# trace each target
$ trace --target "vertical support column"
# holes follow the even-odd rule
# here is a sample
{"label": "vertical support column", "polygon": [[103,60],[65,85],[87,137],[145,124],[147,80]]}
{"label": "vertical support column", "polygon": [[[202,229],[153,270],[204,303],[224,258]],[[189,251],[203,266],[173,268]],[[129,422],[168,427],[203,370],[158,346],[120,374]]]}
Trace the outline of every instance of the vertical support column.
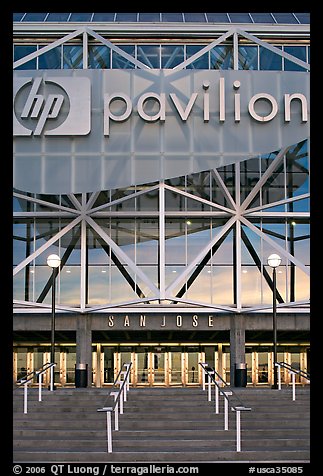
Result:
{"label": "vertical support column", "polygon": [[160,298],[161,300],[165,299],[165,192],[164,183],[160,181],[159,188],[159,284]]}
{"label": "vertical support column", "polygon": [[239,314],[231,315],[230,322],[230,384],[235,386],[235,363],[245,363],[245,326],[244,317]]}
{"label": "vertical support column", "polygon": [[91,317],[86,314],[77,316],[76,341],[76,364],[88,364],[88,376],[87,380],[88,386],[91,386],[92,374],[92,344],[91,321]]}

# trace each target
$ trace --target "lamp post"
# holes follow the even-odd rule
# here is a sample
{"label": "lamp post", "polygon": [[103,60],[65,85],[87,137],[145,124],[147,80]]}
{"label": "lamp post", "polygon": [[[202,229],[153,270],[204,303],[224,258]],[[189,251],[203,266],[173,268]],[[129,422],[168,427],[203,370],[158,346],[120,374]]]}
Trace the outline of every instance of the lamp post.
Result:
{"label": "lamp post", "polygon": [[276,304],[276,268],[280,265],[281,261],[281,257],[276,254],[271,254],[267,260],[268,265],[273,269],[273,343],[274,347],[273,356],[273,368],[274,382],[272,388],[278,389],[277,372],[277,367],[275,364],[277,360],[277,327]]}
{"label": "lamp post", "polygon": [[61,261],[58,255],[53,254],[48,256],[47,261],[47,265],[52,268],[52,308],[51,331],[51,352],[50,363],[54,363],[55,357],[55,282],[56,274],[55,270],[60,266]]}

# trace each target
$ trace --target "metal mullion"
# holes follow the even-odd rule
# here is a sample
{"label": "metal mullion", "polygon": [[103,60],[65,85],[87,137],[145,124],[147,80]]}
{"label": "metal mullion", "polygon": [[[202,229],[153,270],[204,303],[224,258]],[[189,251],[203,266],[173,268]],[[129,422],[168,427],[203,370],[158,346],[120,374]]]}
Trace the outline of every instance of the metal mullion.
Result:
{"label": "metal mullion", "polygon": [[235,240],[236,238],[235,251],[236,256],[235,259],[236,269],[234,270],[236,275],[235,283],[236,287],[236,291],[235,293],[237,310],[241,310],[242,306],[241,299],[241,248],[241,224],[240,220],[236,220],[236,233]]}
{"label": "metal mullion", "polygon": [[82,36],[83,40],[83,69],[88,69],[88,36],[86,31],[84,31]]}
{"label": "metal mullion", "polygon": [[160,183],[159,188],[159,282],[160,298],[161,300],[165,299],[165,239],[165,188],[164,183]]}
{"label": "metal mullion", "polygon": [[234,70],[238,70],[238,35],[236,31],[233,35],[233,68]]}
{"label": "metal mullion", "polygon": [[41,254],[54,243],[57,241],[75,226],[80,222],[81,218],[82,217],[77,217],[70,223],[54,236],[50,239],[33,253],[14,268],[13,275],[14,276],[20,271],[34,259],[38,257]]}
{"label": "metal mullion", "polygon": [[109,202],[92,209],[89,211],[94,212],[99,211],[104,208],[119,204],[125,201],[149,192],[154,190],[158,188],[158,184],[154,186],[144,190],[139,191],[125,197],[118,199],[110,201]]}
{"label": "metal mullion", "polygon": [[87,301],[86,297],[87,291],[86,293],[87,285],[87,264],[88,266],[87,259],[87,247],[86,232],[87,230],[86,225],[86,221],[82,219],[81,226],[81,267],[80,290],[80,305],[81,311],[85,311]]}
{"label": "metal mullion", "polygon": [[[231,312],[238,312],[240,311],[235,308],[223,305],[204,303],[200,301],[198,301],[182,298],[175,298],[171,296],[166,295],[166,300],[174,301],[182,303],[198,305],[199,306],[212,309],[218,309]],[[177,312],[181,312],[180,311],[176,309]]]}

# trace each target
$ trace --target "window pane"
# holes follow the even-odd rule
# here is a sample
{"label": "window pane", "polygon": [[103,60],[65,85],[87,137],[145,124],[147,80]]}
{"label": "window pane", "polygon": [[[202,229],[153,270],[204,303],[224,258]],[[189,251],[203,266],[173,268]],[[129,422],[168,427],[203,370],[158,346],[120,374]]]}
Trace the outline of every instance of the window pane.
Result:
{"label": "window pane", "polygon": [[16,21],[20,21],[24,15],[24,13],[13,13],[13,19],[14,23]]}
{"label": "window pane", "polygon": [[204,13],[184,13],[184,16],[185,22],[206,22],[206,19]]}
{"label": "window pane", "polygon": [[151,68],[160,68],[160,49],[159,45],[151,45],[139,46],[138,44],[137,51],[137,59]]}
{"label": "window pane", "polygon": [[142,22],[159,22],[160,20],[160,14],[158,13],[139,13],[139,21]]}
{"label": "window pane", "polygon": [[67,21],[68,17],[69,17],[70,13],[49,13],[47,19],[46,17],[46,21],[53,21],[62,22]]}
{"label": "window pane", "polygon": [[232,23],[250,23],[252,22],[250,17],[248,13],[228,13]]}
{"label": "window pane", "polygon": [[[134,69],[135,65],[130,61],[114,51],[112,51],[112,68],[121,69]],[[128,46],[120,46],[120,49],[132,56],[135,57],[135,47],[130,45],[126,45]]]}
{"label": "window pane", "polygon": [[162,13],[162,21],[165,22],[183,22],[183,17],[182,13]]}
{"label": "window pane", "polygon": [[64,45],[63,48],[63,68],[66,69],[73,69],[82,68],[83,66],[83,50],[82,46],[77,45],[77,46],[68,45]]}
{"label": "window pane", "polygon": [[99,46],[91,46],[93,45],[89,46],[89,68],[98,69],[105,69],[110,68],[110,50],[107,46],[103,45]]}
{"label": "window pane", "polygon": [[[284,49],[285,52],[294,56],[300,59],[305,62],[306,62],[306,47],[304,46],[288,46],[290,47],[285,46]],[[284,67],[285,71],[305,71],[305,68],[303,68],[295,63],[284,58]]]}
{"label": "window pane", "polygon": [[[264,47],[260,46],[260,51],[259,49],[260,57],[260,70],[282,70],[282,57],[279,55],[271,51]],[[276,47],[280,49],[282,48],[280,47]]]}
{"label": "window pane", "polygon": [[255,23],[275,23],[275,22],[271,14],[269,13],[251,13],[251,15]]}
{"label": "window pane", "polygon": [[121,22],[136,22],[137,20],[137,13],[117,13],[116,16],[116,20],[114,21]]}
{"label": "window pane", "polygon": [[240,46],[238,49],[238,61],[239,69],[248,70],[257,70],[258,68],[258,47],[256,46]]}
{"label": "window pane", "polygon": [[[207,52],[186,67],[189,69],[209,69],[209,56],[208,52]],[[198,52],[206,46],[204,45],[188,45],[186,48],[186,59],[190,58],[192,56]]]}
{"label": "window pane", "polygon": [[[14,47],[14,61],[16,61],[36,51],[37,51],[37,46],[27,46],[19,45]],[[27,62],[16,68],[14,69],[18,70],[35,69],[36,69],[37,59],[35,58]]]}
{"label": "window pane", "polygon": [[167,68],[173,68],[179,64],[184,61],[184,46],[182,45],[161,45],[161,67],[166,69]]}
{"label": "window pane", "polygon": [[115,13],[94,13],[94,15],[92,21],[92,22],[99,21],[114,21]]}
{"label": "window pane", "polygon": [[26,13],[25,18],[24,16],[24,21],[32,21],[30,22],[37,21],[44,21],[45,17],[46,17],[47,13]]}
{"label": "window pane", "polygon": [[73,22],[76,21],[90,21],[91,17],[92,17],[92,13],[72,13],[70,19],[69,17],[69,21]]}
{"label": "window pane", "polygon": [[209,22],[210,22],[229,23],[230,21],[226,13],[206,13]]}
{"label": "window pane", "polygon": [[39,64],[38,69],[60,69],[61,67],[61,46],[59,46],[54,48],[39,56]]}
{"label": "window pane", "polygon": [[295,13],[295,15],[302,24],[309,24],[310,22],[310,14],[308,13]]}
{"label": "window pane", "polygon": [[232,46],[228,45],[229,46],[217,46],[210,50],[210,55],[211,69],[233,69],[233,50]]}
{"label": "window pane", "polygon": [[274,16],[278,24],[279,23],[285,23],[289,24],[298,23],[296,19],[293,15],[292,13],[273,13]]}

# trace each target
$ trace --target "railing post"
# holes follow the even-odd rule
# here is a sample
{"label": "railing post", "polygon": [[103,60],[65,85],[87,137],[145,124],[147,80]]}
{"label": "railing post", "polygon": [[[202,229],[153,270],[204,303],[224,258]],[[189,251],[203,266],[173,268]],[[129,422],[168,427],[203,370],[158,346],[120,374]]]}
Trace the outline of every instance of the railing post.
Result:
{"label": "railing post", "polygon": [[240,410],[236,410],[236,451],[239,452],[241,451],[241,429],[240,414]]}
{"label": "railing post", "polygon": [[276,363],[275,365],[278,367],[278,389],[281,390],[281,367],[280,365]]}
{"label": "railing post", "polygon": [[208,374],[208,401],[211,401],[211,377],[209,373]]}
{"label": "railing post", "polygon": [[50,391],[53,391],[54,381],[54,366],[51,366],[50,371]]}
{"label": "railing post", "polygon": [[40,373],[38,374],[39,382],[39,401],[42,401],[42,392],[41,394],[42,390],[42,373]]}
{"label": "railing post", "polygon": [[108,411],[106,412],[107,416],[107,445],[108,453],[112,453],[112,434],[111,415],[111,411]]}
{"label": "railing post", "polygon": [[219,389],[217,385],[215,385],[215,413],[218,414],[219,412]]}
{"label": "railing post", "polygon": [[206,372],[203,364],[201,364],[203,372],[202,373],[202,390],[205,391],[205,380]]}
{"label": "railing post", "polygon": [[27,398],[28,384],[29,383],[25,382],[24,387],[24,414],[27,414]]}
{"label": "railing post", "polygon": [[292,376],[292,399],[294,402],[296,398],[295,387],[295,376],[296,376],[294,372],[291,372]]}
{"label": "railing post", "polygon": [[[228,430],[228,400],[224,395],[224,430]],[[228,391],[229,392],[224,392],[225,395],[232,395],[232,392]]]}
{"label": "railing post", "polygon": [[120,398],[120,414],[123,414],[123,397],[121,393]]}

